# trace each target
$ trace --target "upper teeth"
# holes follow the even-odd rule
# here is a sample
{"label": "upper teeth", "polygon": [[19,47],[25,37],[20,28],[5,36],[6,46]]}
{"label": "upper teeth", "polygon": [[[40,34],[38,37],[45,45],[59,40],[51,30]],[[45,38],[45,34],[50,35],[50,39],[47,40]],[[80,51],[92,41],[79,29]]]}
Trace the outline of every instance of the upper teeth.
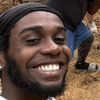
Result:
{"label": "upper teeth", "polygon": [[59,70],[59,64],[50,64],[48,65],[44,65],[40,66],[37,68],[38,70],[49,71],[54,71]]}

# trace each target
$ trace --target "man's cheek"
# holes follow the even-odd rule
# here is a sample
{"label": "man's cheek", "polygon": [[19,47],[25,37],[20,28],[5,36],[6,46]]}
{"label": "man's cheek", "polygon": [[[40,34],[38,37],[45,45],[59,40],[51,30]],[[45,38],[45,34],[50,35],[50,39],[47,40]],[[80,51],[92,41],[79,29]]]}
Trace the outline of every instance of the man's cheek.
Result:
{"label": "man's cheek", "polygon": [[69,61],[71,60],[72,56],[70,48],[67,46],[63,46],[63,51],[64,53],[67,57]]}

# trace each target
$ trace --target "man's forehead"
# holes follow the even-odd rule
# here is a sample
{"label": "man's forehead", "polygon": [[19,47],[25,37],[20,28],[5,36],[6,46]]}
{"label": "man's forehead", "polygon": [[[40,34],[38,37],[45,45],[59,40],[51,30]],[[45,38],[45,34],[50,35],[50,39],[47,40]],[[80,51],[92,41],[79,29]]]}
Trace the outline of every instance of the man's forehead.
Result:
{"label": "man's forehead", "polygon": [[32,12],[26,15],[18,21],[13,29],[17,30],[18,33],[23,33],[23,29],[25,33],[25,30],[34,30],[32,29],[38,30],[36,29],[41,30],[39,29],[44,30],[48,30],[48,28],[50,32],[50,30],[63,29],[64,27],[63,23],[57,15],[50,12],[44,11],[36,11]]}
{"label": "man's forehead", "polygon": [[20,25],[18,26],[22,25],[26,26],[24,25],[28,26],[29,24],[29,26],[32,25],[35,26],[33,25],[37,25],[36,24],[41,26],[45,24],[46,26],[46,24],[57,25],[57,24],[60,25],[60,23],[63,27],[63,23],[61,19],[55,14],[51,12],[45,11],[34,11],[26,15],[17,22],[16,25]]}

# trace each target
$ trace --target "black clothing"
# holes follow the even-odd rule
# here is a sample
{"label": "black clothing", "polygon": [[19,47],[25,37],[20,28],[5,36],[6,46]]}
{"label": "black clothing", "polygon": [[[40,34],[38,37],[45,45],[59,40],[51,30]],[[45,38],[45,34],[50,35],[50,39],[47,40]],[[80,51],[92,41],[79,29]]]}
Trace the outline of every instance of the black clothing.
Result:
{"label": "black clothing", "polygon": [[59,16],[59,19],[60,17],[62,21],[62,18],[59,12],[51,8],[46,5],[39,3],[31,2],[29,3],[24,3],[14,7],[8,10],[0,15],[0,41],[1,39],[1,38],[5,36],[5,33],[9,30],[23,17],[29,13],[33,11],[46,11],[51,12]]}
{"label": "black clothing", "polygon": [[88,2],[93,1],[91,0],[87,1],[89,0],[48,0],[46,3],[47,5],[54,8],[59,11],[60,11],[60,12],[63,16],[64,20],[66,24],[66,27],[71,30],[74,31],[77,25],[81,22],[85,15],[87,10]]}

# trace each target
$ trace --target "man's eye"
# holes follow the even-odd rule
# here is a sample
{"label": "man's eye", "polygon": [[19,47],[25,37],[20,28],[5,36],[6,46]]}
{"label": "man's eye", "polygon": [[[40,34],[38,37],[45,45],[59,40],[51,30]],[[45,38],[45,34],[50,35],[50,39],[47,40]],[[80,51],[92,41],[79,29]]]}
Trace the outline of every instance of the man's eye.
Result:
{"label": "man's eye", "polygon": [[55,43],[60,44],[65,44],[65,40],[66,42],[65,38],[56,38],[54,39]]}
{"label": "man's eye", "polygon": [[26,43],[29,45],[35,45],[39,44],[41,39],[37,38],[38,39],[30,39],[26,40]]}

